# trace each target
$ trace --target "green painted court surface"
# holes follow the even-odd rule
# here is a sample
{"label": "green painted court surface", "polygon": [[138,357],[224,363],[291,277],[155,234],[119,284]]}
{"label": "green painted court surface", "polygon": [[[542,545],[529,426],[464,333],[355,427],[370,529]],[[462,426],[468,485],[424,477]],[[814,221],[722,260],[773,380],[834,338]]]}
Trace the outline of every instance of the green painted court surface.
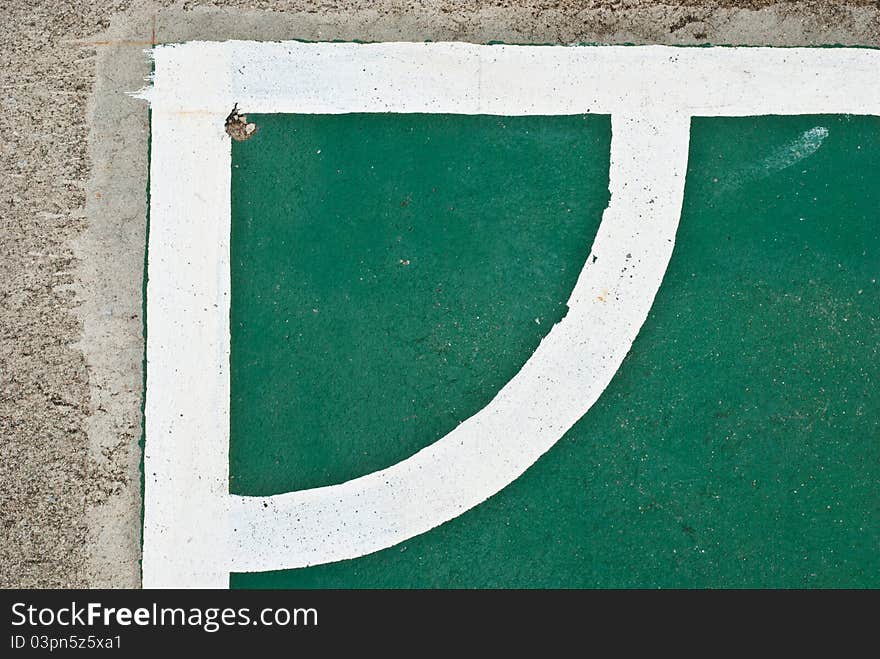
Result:
{"label": "green painted court surface", "polygon": [[[675,251],[651,313],[620,370],[597,404],[562,440],[510,487],[455,520],[395,547],[359,559],[305,569],[231,576],[232,587],[880,587],[880,195],[880,120],[872,117],[806,116],[693,119],[687,186]],[[430,115],[250,115],[261,130],[248,142],[233,143],[230,490],[235,494],[264,495],[337,483],[389,466],[433,442],[488,403],[560,317],[608,201],[609,118],[601,116],[509,117]],[[821,147],[803,140],[823,128]]]}

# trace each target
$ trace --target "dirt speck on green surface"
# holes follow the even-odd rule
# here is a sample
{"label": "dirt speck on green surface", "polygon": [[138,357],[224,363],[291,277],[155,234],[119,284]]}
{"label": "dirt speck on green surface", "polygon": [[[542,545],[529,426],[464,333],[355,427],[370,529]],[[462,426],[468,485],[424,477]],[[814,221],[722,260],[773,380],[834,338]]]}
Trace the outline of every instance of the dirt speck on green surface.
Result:
{"label": "dirt speck on green surface", "polygon": [[225,121],[225,130],[230,137],[237,141],[245,141],[253,137],[257,130],[257,125],[253,122],[249,122],[246,115],[239,111],[237,102]]}
{"label": "dirt speck on green surface", "polygon": [[634,0],[552,1],[477,1],[233,0],[229,2],[108,0],[70,4],[54,0],[14,1],[6,7],[7,27],[0,48],[3,123],[0,128],[0,356],[0,587],[139,586],[140,516],[140,446],[143,340],[142,298],[146,205],[148,118],[146,105],[124,94],[142,87],[150,66],[144,51],[154,43],[194,39],[427,40],[506,41],[520,43],[636,43],[793,45],[834,44],[880,46],[880,7],[871,0],[792,2],[697,0],[659,3]]}

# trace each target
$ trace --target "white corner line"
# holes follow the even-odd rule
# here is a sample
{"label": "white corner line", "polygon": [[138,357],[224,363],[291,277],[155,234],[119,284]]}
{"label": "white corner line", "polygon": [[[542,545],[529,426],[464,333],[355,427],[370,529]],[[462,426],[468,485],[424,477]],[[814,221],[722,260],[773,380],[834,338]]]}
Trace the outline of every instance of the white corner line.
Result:
{"label": "white corner line", "polygon": [[[548,450],[593,404],[614,375],[646,317],[671,256],[682,202],[691,116],[840,113],[880,114],[880,92],[876,83],[880,51],[849,49],[481,46],[457,43],[326,44],[234,42],[194,42],[155,48],[154,87],[148,94],[152,109],[150,232],[147,296],[147,368],[143,582],[145,587],[228,587],[229,573],[300,567],[351,558],[388,547],[452,519],[507,486]],[[222,122],[234,102],[249,112],[324,113],[361,112],[446,112],[463,114],[534,115],[597,113],[612,114],[611,201],[590,251],[584,244],[585,266],[570,297],[568,315],[553,328],[521,370],[486,407],[438,441],[396,465],[343,484],[267,497],[242,497],[229,494],[229,309],[230,147]]]}

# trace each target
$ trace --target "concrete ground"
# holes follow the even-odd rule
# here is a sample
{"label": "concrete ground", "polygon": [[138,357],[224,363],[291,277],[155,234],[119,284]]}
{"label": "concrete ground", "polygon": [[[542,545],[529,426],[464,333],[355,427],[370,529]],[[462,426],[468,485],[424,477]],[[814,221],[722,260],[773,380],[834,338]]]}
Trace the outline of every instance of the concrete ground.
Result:
{"label": "concrete ground", "polygon": [[623,43],[795,45],[836,44],[880,46],[880,4],[874,0],[800,2],[671,0],[467,0],[403,1],[233,0],[226,3],[106,0],[70,3],[53,0],[14,0],[6,6],[7,26],[0,50],[1,121],[0,130],[0,364],[0,587],[135,587],[139,586],[141,405],[143,376],[142,299],[145,230],[148,124],[147,105],[125,94],[143,87],[150,66],[145,51],[153,43],[198,39],[415,40],[503,41],[521,43]]}

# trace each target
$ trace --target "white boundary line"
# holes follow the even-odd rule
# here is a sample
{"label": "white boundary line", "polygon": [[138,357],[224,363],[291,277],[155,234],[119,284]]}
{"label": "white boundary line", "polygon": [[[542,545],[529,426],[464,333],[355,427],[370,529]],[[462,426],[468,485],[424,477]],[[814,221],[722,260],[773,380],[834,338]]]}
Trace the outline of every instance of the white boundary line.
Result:
{"label": "white boundary line", "polygon": [[[646,317],[671,256],[683,194],[690,116],[832,113],[880,114],[880,51],[856,49],[481,46],[457,43],[328,44],[233,42],[194,42],[154,48],[155,85],[145,93],[152,107],[150,231],[147,300],[148,318],[143,582],[145,587],[228,587],[229,572],[292,568],[355,557],[395,544],[453,518],[505,487],[540,457],[589,409],[614,375]],[[604,113],[612,115],[610,201],[588,259],[570,298],[568,315],[550,331],[526,365],[485,408],[435,443],[393,467],[338,485],[268,497],[231,496],[228,489],[229,396],[229,309],[230,147],[222,122],[235,101],[246,112],[308,113],[405,112],[517,115]]]}

